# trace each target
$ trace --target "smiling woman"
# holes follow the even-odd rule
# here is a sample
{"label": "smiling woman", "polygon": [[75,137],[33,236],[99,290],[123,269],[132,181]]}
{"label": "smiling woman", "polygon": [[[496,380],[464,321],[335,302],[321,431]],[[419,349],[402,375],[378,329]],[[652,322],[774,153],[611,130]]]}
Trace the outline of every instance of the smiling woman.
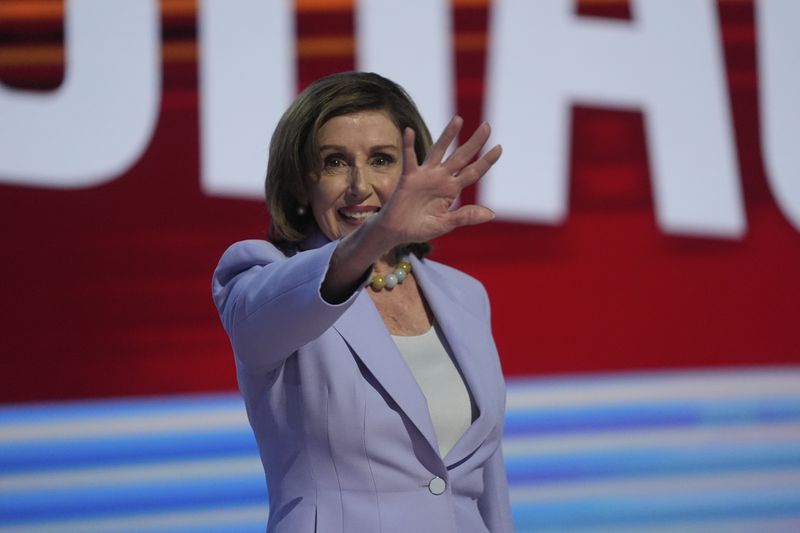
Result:
{"label": "smiling woman", "polygon": [[446,150],[460,132],[462,120],[455,116],[435,144],[411,99],[398,85],[373,73],[343,73],[320,79],[303,92],[287,110],[273,133],[266,182],[267,197],[272,217],[271,241],[241,241],[224,253],[213,279],[214,300],[234,350],[238,380],[260,451],[270,493],[268,532],[327,531],[432,531],[477,533],[513,531],[501,441],[505,407],[505,385],[490,327],[488,298],[482,284],[466,274],[424,258],[429,240],[463,226],[491,221],[493,212],[476,204],[451,209],[461,190],[479,180],[501,155],[497,145],[475,160],[490,135],[488,124],[481,125],[467,142],[445,157]]}

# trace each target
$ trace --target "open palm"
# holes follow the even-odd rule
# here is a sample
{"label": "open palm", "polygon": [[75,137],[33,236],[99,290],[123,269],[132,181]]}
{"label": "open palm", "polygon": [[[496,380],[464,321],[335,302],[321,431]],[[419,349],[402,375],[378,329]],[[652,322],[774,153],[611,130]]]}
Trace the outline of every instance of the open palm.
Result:
{"label": "open palm", "polygon": [[492,220],[495,216],[490,209],[477,205],[466,205],[451,211],[451,206],[462,190],[480,179],[500,157],[502,149],[498,144],[474,162],[470,163],[480,151],[488,140],[491,130],[487,123],[481,124],[466,143],[457,148],[449,157],[445,158],[446,149],[458,135],[463,123],[461,117],[455,116],[432,146],[423,163],[418,165],[414,149],[414,131],[408,127],[403,133],[403,171],[395,190],[386,206],[381,211],[383,226],[395,239],[397,243],[425,242],[461,226],[479,224]]}

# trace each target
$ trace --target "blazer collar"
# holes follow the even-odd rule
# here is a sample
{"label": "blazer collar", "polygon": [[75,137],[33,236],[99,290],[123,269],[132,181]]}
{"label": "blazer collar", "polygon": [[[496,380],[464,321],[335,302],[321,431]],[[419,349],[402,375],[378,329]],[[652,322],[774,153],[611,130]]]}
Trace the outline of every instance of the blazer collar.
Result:
{"label": "blazer collar", "polygon": [[[438,457],[438,445],[426,399],[418,384],[392,339],[380,315],[366,291],[361,291],[349,310],[338,319],[334,326],[358,357],[419,431]],[[492,409],[487,404],[491,396],[485,389],[484,370],[481,360],[482,354],[476,353],[473,347],[480,344],[476,335],[482,335],[487,326],[479,323],[479,319],[440,286],[447,280],[437,278],[428,270],[426,263],[412,256],[412,270],[461,371],[471,396],[477,408],[478,416],[443,459],[446,465],[459,463],[474,451],[487,437],[493,426],[486,413]]]}

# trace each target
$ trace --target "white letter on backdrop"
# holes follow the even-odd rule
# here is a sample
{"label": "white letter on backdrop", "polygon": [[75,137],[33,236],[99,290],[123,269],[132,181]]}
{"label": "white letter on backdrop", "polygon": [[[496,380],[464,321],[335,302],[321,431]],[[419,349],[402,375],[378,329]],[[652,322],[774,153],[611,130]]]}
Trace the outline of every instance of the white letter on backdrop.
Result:
{"label": "white letter on backdrop", "polygon": [[778,205],[796,229],[800,230],[800,144],[800,71],[797,66],[800,55],[800,4],[795,0],[770,0],[756,2],[757,43],[761,102],[761,136],[769,185]]}
{"label": "white letter on backdrop", "polygon": [[677,3],[669,0],[632,0],[633,22],[575,16],[573,0],[534,2],[523,0],[497,0],[492,6],[488,69],[487,114],[505,151],[497,172],[480,184],[480,200],[497,212],[500,218],[556,223],[565,219],[567,206],[568,118],[572,103],[581,102],[607,107],[643,109],[654,185],[657,222],[666,232],[736,237],[743,234],[746,224],[737,169],[715,2],[709,0]]}
{"label": "white letter on backdrop", "polygon": [[200,41],[201,151],[201,183],[203,191],[210,195],[252,198],[263,198],[269,139],[281,115],[294,97],[296,88],[293,3],[286,0],[274,1],[250,0],[203,0],[200,5],[199,25]]}
{"label": "white letter on backdrop", "polygon": [[60,188],[76,188],[98,185],[111,180],[123,173],[138,159],[148,144],[157,120],[161,90],[160,19],[158,3],[152,0],[76,0],[65,3],[65,50],[64,81],[58,89],[44,93],[0,87],[0,182]]}
{"label": "white letter on backdrop", "polygon": [[450,0],[407,0],[402,2],[382,0],[360,0],[355,4],[356,14],[357,66],[359,70],[376,72],[402,85],[414,99],[435,139],[453,115],[455,95],[453,83],[454,73],[454,60],[452,46],[452,8]]}

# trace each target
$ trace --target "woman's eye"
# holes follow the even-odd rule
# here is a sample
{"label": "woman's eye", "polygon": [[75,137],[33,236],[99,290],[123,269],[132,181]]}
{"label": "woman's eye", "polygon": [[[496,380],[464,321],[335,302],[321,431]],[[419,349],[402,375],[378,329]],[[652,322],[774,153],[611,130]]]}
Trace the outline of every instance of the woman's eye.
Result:
{"label": "woman's eye", "polygon": [[392,164],[394,160],[391,156],[384,154],[379,154],[373,157],[373,164],[377,166],[388,166]]}
{"label": "woman's eye", "polygon": [[329,169],[333,169],[338,168],[345,166],[346,162],[344,160],[341,156],[332,155],[324,158],[324,167]]}

